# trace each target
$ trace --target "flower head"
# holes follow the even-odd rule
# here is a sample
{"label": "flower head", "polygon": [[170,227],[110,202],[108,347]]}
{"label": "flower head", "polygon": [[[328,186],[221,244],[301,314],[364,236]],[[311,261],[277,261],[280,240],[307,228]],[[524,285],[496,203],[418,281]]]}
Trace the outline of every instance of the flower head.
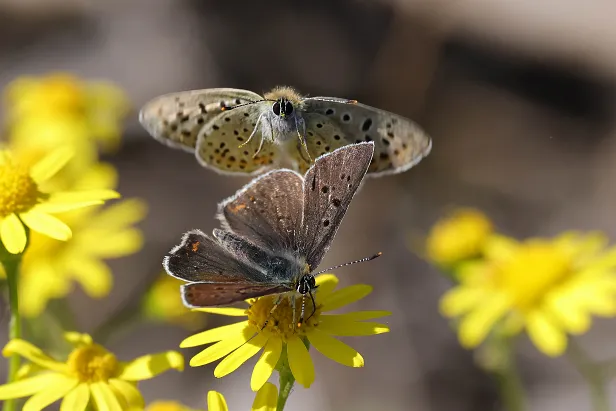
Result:
{"label": "flower head", "polygon": [[182,355],[174,351],[140,357],[127,363],[119,361],[115,355],[93,341],[89,335],[70,332],[65,334],[65,338],[74,347],[65,362],[60,362],[42,352],[43,351],[26,341],[18,339],[11,340],[4,348],[2,353],[6,357],[17,354],[27,359],[42,371],[5,385],[0,385],[0,399],[4,400],[25,397],[29,397],[23,409],[40,410],[62,398],[62,410],[83,411],[92,403],[98,410],[120,410],[132,407],[143,409],[143,399],[135,382],[152,378],[161,373],[173,368],[182,371],[184,362]]}
{"label": "flower head", "polygon": [[426,248],[427,258],[439,265],[449,267],[462,261],[480,256],[484,245],[493,231],[493,226],[490,220],[484,214],[477,210],[473,209],[464,208],[456,210],[445,218],[437,222],[432,228],[426,241]]}
{"label": "flower head", "polygon": [[313,307],[310,298],[305,299],[305,312],[311,314],[300,327],[295,326],[293,319],[300,317],[302,300],[297,298],[293,307],[289,298],[283,298],[273,310],[277,296],[266,296],[250,301],[249,309],[229,308],[201,308],[196,310],[232,316],[247,316],[248,320],[205,331],[187,338],[181,343],[180,347],[192,347],[211,343],[215,343],[192,358],[190,362],[190,366],[201,366],[218,360],[225,357],[214,370],[215,377],[222,377],[234,371],[246,361],[262,350],[264,350],[253,371],[250,387],[256,392],[268,380],[279,360],[284,355],[296,380],[305,387],[309,387],[315,379],[314,367],[307,346],[309,344],[322,354],[335,361],[351,367],[362,367],[364,363],[363,357],[355,350],[332,336],[359,336],[379,334],[390,331],[387,326],[379,323],[362,321],[390,315],[387,311],[368,311],[334,315],[326,313],[363,298],[371,292],[372,287],[362,284],[350,286],[334,291],[339,279],[327,273],[317,277],[318,290],[315,297],[316,307]]}
{"label": "flower head", "polygon": [[116,198],[120,196],[113,190],[84,190],[80,191],[47,193],[41,190],[40,186],[62,168],[72,157],[72,150],[65,148],[58,148],[32,166],[26,166],[21,163],[7,151],[0,151],[0,239],[9,253],[16,254],[22,252],[25,248],[27,240],[24,224],[34,231],[59,240],[68,240],[72,234],[71,229],[62,221],[50,214],[58,213],[103,203],[105,199]]}
{"label": "flower head", "polygon": [[520,242],[504,237],[495,237],[486,245],[485,260],[467,264],[458,274],[461,283],[446,293],[441,300],[441,312],[448,317],[460,317],[459,336],[462,346],[475,347],[483,341],[491,330],[498,329],[502,332],[514,334],[526,329],[533,343],[545,354],[555,356],[563,353],[567,344],[567,333],[580,334],[589,330],[592,315],[616,316],[616,247],[606,250],[604,236],[597,234],[583,234],[569,232],[552,239],[537,238]]}

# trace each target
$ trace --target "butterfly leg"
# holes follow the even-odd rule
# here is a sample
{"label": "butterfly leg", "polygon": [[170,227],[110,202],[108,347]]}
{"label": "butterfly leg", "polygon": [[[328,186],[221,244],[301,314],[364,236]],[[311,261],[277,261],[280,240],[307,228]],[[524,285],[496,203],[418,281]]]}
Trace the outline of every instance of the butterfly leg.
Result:
{"label": "butterfly leg", "polygon": [[[304,121],[302,119],[298,120],[297,116],[295,119],[296,129],[301,146],[304,150],[308,157],[308,164],[312,163],[312,160],[309,152],[307,146],[306,138],[305,125]],[[300,124],[302,127],[303,133],[301,132],[300,131]],[[300,153],[303,159],[303,155],[300,148]]]}
{"label": "butterfly leg", "polygon": [[255,124],[255,126],[252,132],[247,140],[243,143],[239,145],[240,148],[244,146],[250,142],[257,131],[260,123],[262,119],[263,114],[260,114]]}
{"label": "butterfly leg", "polygon": [[281,302],[284,296],[284,294],[279,294],[270,311],[268,314],[268,316],[260,330],[260,331],[264,330],[267,325],[268,324],[271,317],[275,310]]}

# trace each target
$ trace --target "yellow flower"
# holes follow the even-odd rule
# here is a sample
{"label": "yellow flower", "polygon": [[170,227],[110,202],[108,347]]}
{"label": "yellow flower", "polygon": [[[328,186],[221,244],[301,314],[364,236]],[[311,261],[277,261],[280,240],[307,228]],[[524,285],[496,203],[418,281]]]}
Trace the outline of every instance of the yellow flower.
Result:
{"label": "yellow flower", "polygon": [[162,321],[180,325],[191,330],[195,330],[203,327],[205,323],[205,317],[200,313],[189,309],[184,305],[178,292],[179,286],[185,283],[185,282],[170,276],[166,272],[162,272],[146,294],[143,301],[143,310],[147,317],[153,320]]}
{"label": "yellow flower", "polygon": [[49,148],[52,145],[90,141],[99,141],[105,149],[115,149],[118,145],[121,134],[120,122],[127,113],[129,108],[126,96],[120,89],[108,82],[96,81],[85,82],[74,76],[64,73],[57,73],[42,77],[21,77],[9,84],[5,91],[7,114],[11,140],[21,143],[28,143]]}
{"label": "yellow flower", "polygon": [[25,166],[18,161],[7,151],[0,151],[0,239],[9,253],[16,254],[22,252],[25,248],[27,239],[24,224],[34,231],[56,239],[65,241],[71,238],[72,233],[70,228],[63,222],[50,214],[58,213],[98,204],[102,204],[104,200],[120,197],[114,190],[90,190],[48,193],[42,191],[39,186],[57,173],[72,157],[72,150],[65,148],[58,148],[30,167]]}
{"label": "yellow flower", "polygon": [[493,226],[490,220],[482,212],[472,209],[464,208],[456,210],[451,214],[445,218],[437,222],[432,228],[426,241],[426,248],[427,258],[431,261],[442,266],[450,266],[465,260],[480,256],[485,243],[493,232]]}
{"label": "yellow flower", "polygon": [[362,284],[355,285],[333,291],[339,280],[334,275],[326,274],[317,277],[316,310],[313,310],[311,299],[307,297],[305,310],[312,315],[298,328],[292,320],[300,317],[301,299],[297,299],[295,307],[291,307],[290,299],[284,298],[272,313],[277,296],[267,296],[253,300],[248,309],[230,308],[201,308],[196,310],[206,312],[232,316],[248,316],[248,320],[205,331],[187,338],[179,346],[183,348],[215,343],[190,359],[190,365],[194,367],[207,364],[225,357],[214,370],[214,375],[220,378],[232,372],[260,351],[264,350],[253,371],[250,387],[256,392],[268,380],[284,350],[291,370],[298,383],[307,388],[313,383],[315,376],[313,363],[304,341],[308,341],[319,352],[329,358],[344,365],[354,367],[361,367],[365,364],[362,356],[355,350],[331,336],[359,336],[381,334],[389,331],[388,326],[378,323],[361,321],[391,315],[385,311],[368,311],[334,315],[324,314],[363,298],[372,291],[372,287]]}
{"label": "yellow flower", "polygon": [[45,371],[17,381],[0,386],[0,399],[4,400],[17,398],[30,397],[26,402],[23,410],[38,411],[63,398],[61,407],[62,411],[84,411],[91,403],[97,410],[120,411],[133,407],[144,409],[143,399],[135,382],[152,378],[170,369],[183,370],[184,361],[182,355],[175,351],[143,356],[126,363],[120,361],[102,346],[94,343],[89,335],[70,332],[65,334],[65,338],[74,347],[66,362],[60,362],[47,355],[37,347],[24,340],[15,339],[8,342],[2,351],[5,357],[15,354],[21,355]]}
{"label": "yellow flower", "polygon": [[74,281],[80,283],[86,293],[93,298],[101,298],[107,296],[112,287],[113,281],[111,270],[103,260],[123,257],[135,253],[143,246],[143,233],[132,225],[144,218],[146,207],[145,203],[137,199],[128,199],[116,203],[108,207],[90,207],[86,209],[61,214],[58,218],[72,228],[73,235],[71,241],[61,242],[35,233],[31,236],[29,248],[23,259],[20,274],[20,311],[24,316],[35,317],[41,314],[50,299],[64,297],[71,292]]}
{"label": "yellow flower", "polygon": [[464,347],[474,347],[481,343],[493,329],[513,335],[525,329],[533,342],[545,355],[556,356],[562,354],[567,346],[567,334],[582,334],[590,328],[592,315],[616,317],[616,247],[606,249],[606,242],[603,235],[568,232],[552,239],[538,238],[520,242],[504,237],[495,237],[486,245],[485,260],[467,264],[459,273],[460,284],[447,292],[441,299],[441,311],[447,317],[460,317],[459,328],[459,339]]}
{"label": "yellow flower", "polygon": [[[276,386],[268,382],[264,384],[257,393],[251,409],[251,411],[276,411],[278,394]],[[190,408],[186,407],[180,403],[173,401],[157,401],[147,407],[145,411],[197,411]],[[221,393],[214,391],[209,391],[207,397],[207,411],[228,411],[228,407],[225,398]]]}

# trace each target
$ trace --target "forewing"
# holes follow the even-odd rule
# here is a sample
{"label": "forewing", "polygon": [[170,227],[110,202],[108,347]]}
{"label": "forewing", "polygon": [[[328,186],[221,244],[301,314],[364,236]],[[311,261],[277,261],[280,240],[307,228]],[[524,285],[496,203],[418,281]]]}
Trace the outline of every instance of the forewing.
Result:
{"label": "forewing", "polygon": [[267,276],[256,267],[240,259],[224,248],[214,239],[206,235],[199,230],[191,230],[184,235],[180,244],[172,249],[163,261],[163,266],[168,274],[181,280],[193,282],[229,283],[263,283],[268,281]]}
{"label": "forewing", "polygon": [[317,159],[314,166],[306,173],[304,185],[304,213],[302,225],[302,245],[301,249],[312,271],[316,268],[329,248],[339,226],[355,193],[360,185],[369,166],[374,150],[374,144],[371,142],[355,144],[343,147]]}
{"label": "forewing", "polygon": [[[269,110],[270,103],[265,102],[247,105],[225,111],[215,117],[201,130],[197,139],[196,156],[200,164],[224,174],[259,174],[275,166],[280,160],[279,148],[267,138],[262,141],[261,124],[259,120],[261,113]],[[249,141],[250,136],[256,128],[255,133]],[[261,150],[258,148],[262,144]]]}
{"label": "forewing", "polygon": [[327,97],[316,97],[303,99],[303,109],[308,113],[315,112],[327,116],[344,134],[349,143],[356,143],[366,141],[375,141],[374,160],[370,166],[368,174],[374,176],[399,173],[407,170],[414,166],[424,157],[428,155],[431,149],[431,139],[416,123],[399,115],[352,101]]}
{"label": "forewing", "polygon": [[302,113],[306,128],[306,144],[310,157],[307,157],[304,150],[298,142],[295,149],[290,152],[297,165],[298,169],[303,175],[313,163],[315,159],[324,154],[331,152],[340,147],[350,144],[342,130],[326,116],[318,113]]}
{"label": "forewing", "polygon": [[273,170],[253,180],[233,196],[220,203],[218,207],[218,217],[221,221],[224,228],[246,238],[253,243],[270,251],[275,254],[293,252],[297,249],[300,233],[303,205],[303,178],[293,170]]}
{"label": "forewing", "polygon": [[213,306],[225,305],[251,298],[289,291],[289,289],[280,285],[252,285],[233,283],[224,284],[208,283],[192,283],[181,286],[181,293],[184,304],[190,308],[195,308]]}
{"label": "forewing", "polygon": [[194,90],[167,94],[155,98],[144,105],[140,113],[140,121],[144,128],[157,140],[171,147],[183,149],[190,152],[194,152],[199,131],[212,119],[222,112],[223,107],[230,107],[248,102],[262,100],[261,96],[250,91],[230,88],[218,88],[214,89]]}

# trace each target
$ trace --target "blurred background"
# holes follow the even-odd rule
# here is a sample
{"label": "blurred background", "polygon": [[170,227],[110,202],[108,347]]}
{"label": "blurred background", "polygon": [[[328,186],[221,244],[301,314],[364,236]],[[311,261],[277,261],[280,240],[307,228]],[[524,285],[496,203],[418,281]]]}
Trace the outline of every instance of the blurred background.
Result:
{"label": "blurred background", "polygon": [[[210,231],[216,226],[215,205],[250,180],[222,176],[201,168],[191,155],[162,146],[146,134],[137,121],[138,109],[148,100],[163,93],[200,88],[231,87],[263,92],[277,85],[292,85],[303,93],[355,99],[414,119],[433,136],[433,152],[411,171],[397,176],[369,180],[354,201],[322,266],[329,266],[384,251],[380,260],[339,270],[342,285],[359,282],[375,285],[375,291],[353,308],[391,310],[390,334],[345,340],[365,356],[366,366],[351,370],[315,354],[316,383],[309,391],[297,386],[288,406],[293,410],[346,410],[482,411],[502,409],[494,382],[474,365],[472,352],[461,348],[447,321],[438,314],[438,300],[450,283],[411,250],[411,239],[424,233],[451,206],[472,206],[484,210],[502,231],[513,236],[552,235],[565,229],[601,229],[616,239],[616,184],[616,134],[614,88],[616,76],[616,4],[606,1],[586,3],[576,0],[543,1],[431,0],[340,0],[233,2],[202,0],[145,0],[96,2],[91,0],[1,0],[0,5],[0,87],[4,87],[19,76],[64,71],[86,78],[111,80],[125,91],[133,109],[127,118],[121,149],[104,159],[119,168],[121,195],[146,200],[150,212],[141,224],[146,242],[139,253],[110,262],[115,283],[109,298],[98,300],[87,297],[78,287],[70,298],[81,331],[89,332],[118,315],[122,308],[135,303],[161,271],[161,258],[191,227]],[[589,410],[588,391],[581,378],[564,360],[546,358],[523,337],[517,355],[531,411]],[[214,389],[224,393],[232,410],[248,409],[254,396],[247,387],[252,367],[245,366],[222,380],[213,378],[213,365],[164,375],[140,385],[147,400],[176,399],[195,407],[203,407],[206,391]],[[106,346],[126,360],[145,353],[176,348],[189,331],[174,325],[140,322],[110,338]],[[581,341],[597,359],[616,356],[616,323],[600,319]],[[207,327],[223,324],[224,318],[207,317]],[[196,350],[182,350],[188,359]],[[616,400],[616,386],[611,385],[611,395]]]}

